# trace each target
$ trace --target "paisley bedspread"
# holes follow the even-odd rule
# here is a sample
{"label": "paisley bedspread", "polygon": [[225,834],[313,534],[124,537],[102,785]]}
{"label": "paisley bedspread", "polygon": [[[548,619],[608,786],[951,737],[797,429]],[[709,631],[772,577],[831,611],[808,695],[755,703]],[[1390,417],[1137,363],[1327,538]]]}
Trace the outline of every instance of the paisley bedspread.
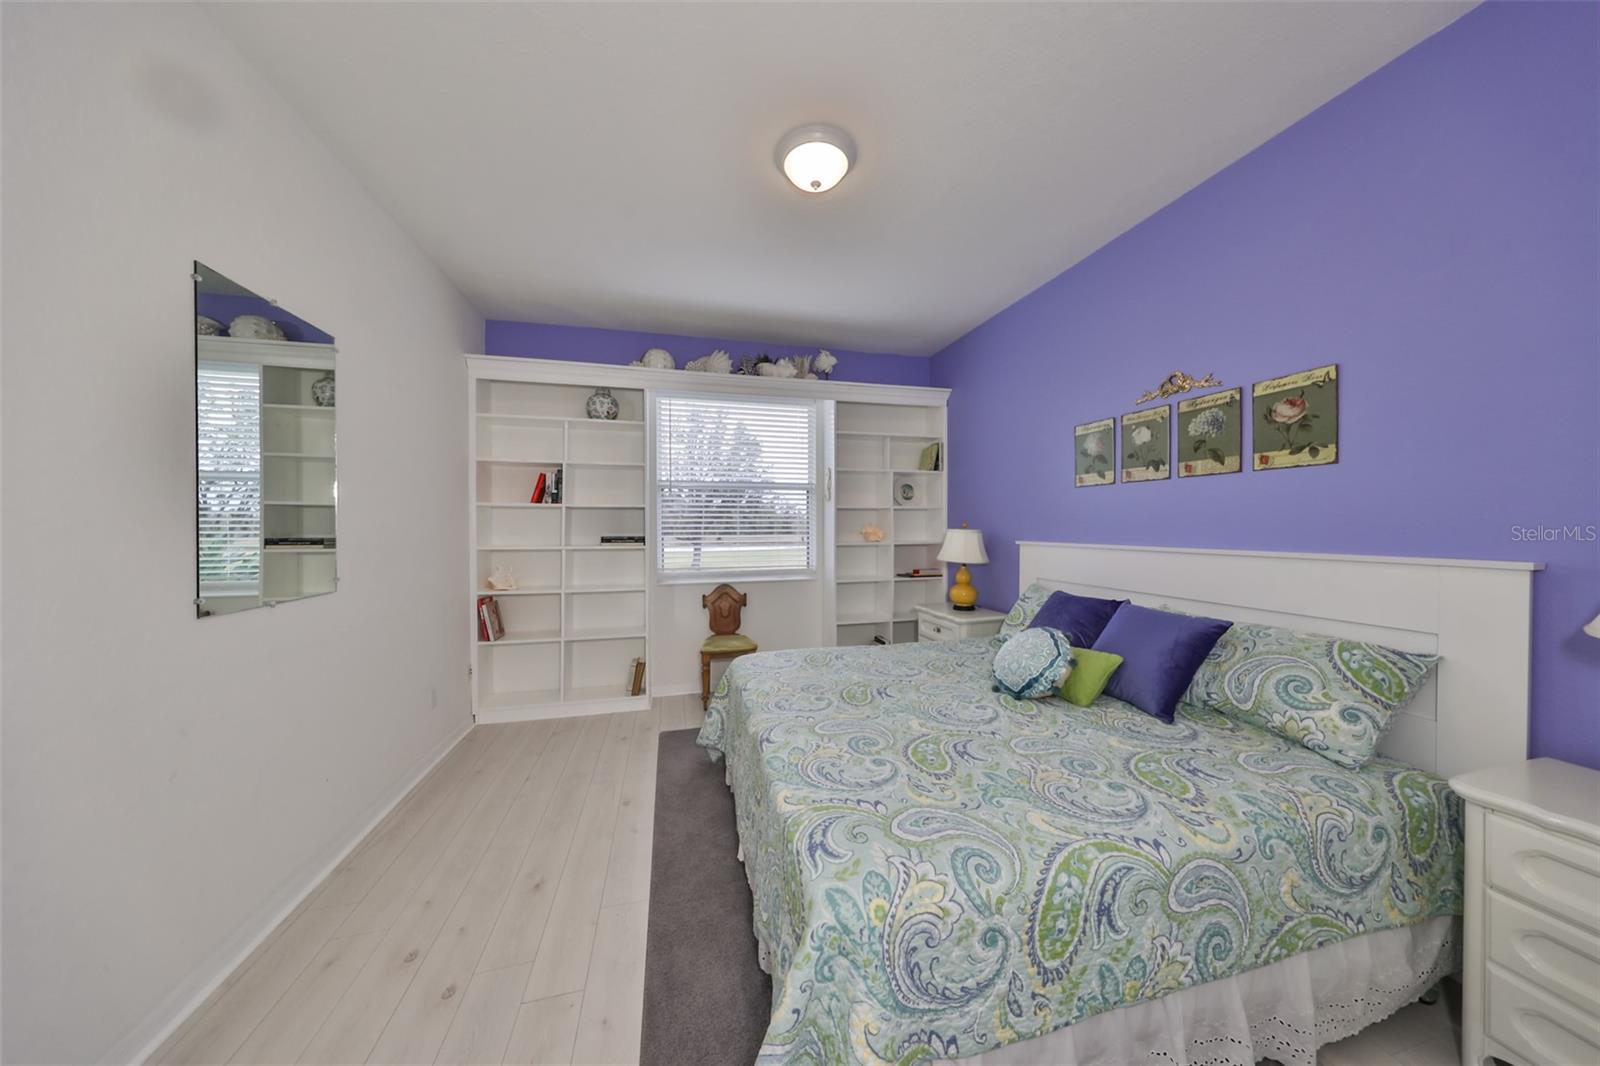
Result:
{"label": "paisley bedspread", "polygon": [[773,1012],[759,1061],[793,1063],[902,1063],[975,1054],[1053,1030],[1093,1014],[1236,973],[1352,936],[1461,912],[1460,801],[1438,777],[1380,757],[1359,771],[1341,768],[1299,745],[1217,714],[1184,708],[1170,725],[1105,696],[1086,710],[1056,699],[1018,701],[991,691],[992,641],[781,651],[735,659],[716,690],[699,743],[727,760],[757,931],[774,976]]}

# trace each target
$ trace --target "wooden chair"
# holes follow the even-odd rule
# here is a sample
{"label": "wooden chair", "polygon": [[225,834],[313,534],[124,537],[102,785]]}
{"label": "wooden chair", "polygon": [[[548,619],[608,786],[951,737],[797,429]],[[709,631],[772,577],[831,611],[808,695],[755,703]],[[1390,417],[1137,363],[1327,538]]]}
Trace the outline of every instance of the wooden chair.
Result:
{"label": "wooden chair", "polygon": [[700,651],[700,669],[703,709],[708,708],[711,691],[710,680],[712,660],[722,658],[732,659],[758,650],[757,644],[750,638],[739,633],[742,607],[748,603],[748,596],[725,582],[702,598],[702,604],[709,612],[711,635],[702,644]]}

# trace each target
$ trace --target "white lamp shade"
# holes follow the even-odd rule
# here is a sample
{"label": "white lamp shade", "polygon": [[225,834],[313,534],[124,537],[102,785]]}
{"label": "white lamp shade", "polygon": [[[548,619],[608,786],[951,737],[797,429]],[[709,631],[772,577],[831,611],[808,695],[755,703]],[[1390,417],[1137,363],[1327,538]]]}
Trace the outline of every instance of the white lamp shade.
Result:
{"label": "white lamp shade", "polygon": [[1595,619],[1586,624],[1583,628],[1586,633],[1596,638],[1600,638],[1600,615],[1597,615]]}
{"label": "white lamp shade", "polygon": [[980,530],[962,528],[947,530],[943,543],[937,555],[938,561],[965,564],[985,564],[989,562]]}

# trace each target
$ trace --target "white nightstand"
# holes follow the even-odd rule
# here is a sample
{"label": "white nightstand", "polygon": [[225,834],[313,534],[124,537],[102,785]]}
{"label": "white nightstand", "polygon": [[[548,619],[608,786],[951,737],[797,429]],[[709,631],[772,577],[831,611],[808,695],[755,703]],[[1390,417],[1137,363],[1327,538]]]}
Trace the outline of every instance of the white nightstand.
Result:
{"label": "white nightstand", "polygon": [[949,642],[972,638],[985,638],[997,634],[1005,617],[1003,613],[981,608],[968,611],[958,611],[947,605],[922,605],[917,607],[919,642]]}
{"label": "white nightstand", "polygon": [[1480,1066],[1491,1055],[1519,1066],[1600,1061],[1600,773],[1554,759],[1543,758],[1454,776],[1449,783],[1466,801],[1465,947],[1462,1046],[1462,1066]]}

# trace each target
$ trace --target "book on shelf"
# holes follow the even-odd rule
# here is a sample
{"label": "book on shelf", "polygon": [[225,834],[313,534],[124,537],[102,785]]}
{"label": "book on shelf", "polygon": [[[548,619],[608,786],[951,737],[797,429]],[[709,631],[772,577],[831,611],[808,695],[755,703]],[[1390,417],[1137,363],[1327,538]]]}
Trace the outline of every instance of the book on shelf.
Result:
{"label": "book on shelf", "polygon": [[558,504],[562,502],[563,477],[563,469],[559,466],[555,472],[549,496],[549,502],[553,504]]}
{"label": "book on shelf", "polygon": [[644,535],[601,535],[600,544],[604,545],[613,544],[642,545],[646,542]]}
{"label": "book on shelf", "polygon": [[642,694],[644,685],[645,663],[644,658],[636,657],[631,662],[628,669],[628,675],[625,681],[629,695],[638,696]]}
{"label": "book on shelf", "polygon": [[496,598],[491,595],[478,598],[479,636],[480,641],[492,643],[503,638],[505,632]]}
{"label": "book on shelf", "polygon": [[547,479],[545,474],[542,470],[538,475],[530,500],[531,503],[544,503],[547,489]]}
{"label": "book on shelf", "polygon": [[942,451],[941,442],[936,441],[923,448],[919,457],[918,469],[926,471],[939,471],[941,467]]}

